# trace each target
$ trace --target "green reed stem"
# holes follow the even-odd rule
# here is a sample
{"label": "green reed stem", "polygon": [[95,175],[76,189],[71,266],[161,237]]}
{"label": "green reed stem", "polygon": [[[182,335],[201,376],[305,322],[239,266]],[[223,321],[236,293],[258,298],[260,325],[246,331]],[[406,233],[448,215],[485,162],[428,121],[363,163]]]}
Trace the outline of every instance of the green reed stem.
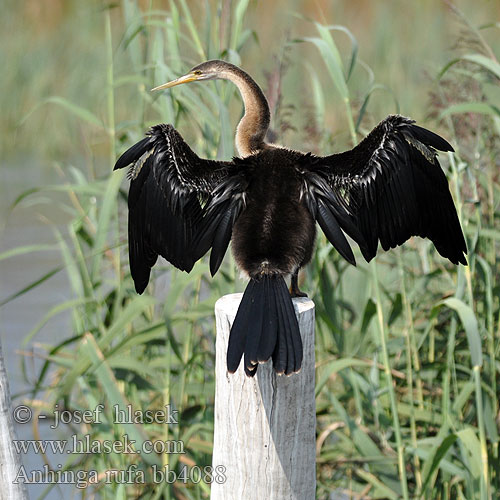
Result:
{"label": "green reed stem", "polygon": [[351,109],[351,103],[349,98],[346,98],[345,101],[346,108],[346,112],[350,134],[353,145],[354,147],[357,143],[357,138],[354,121]]}
{"label": "green reed stem", "polygon": [[[407,364],[407,384],[409,388],[410,410],[410,420],[411,440],[413,448],[417,449],[417,437],[414,402],[414,397],[412,355],[418,359],[418,352],[412,352],[412,339],[415,336],[412,309],[408,299],[402,256],[402,251],[397,251],[399,273],[401,280],[401,290],[403,303],[406,313],[407,326],[405,330],[406,360]],[[417,488],[419,491],[422,486],[422,480],[419,456],[414,454],[415,476]]]}
{"label": "green reed stem", "polygon": [[399,475],[403,498],[409,500],[409,496],[406,472],[406,466],[404,456],[404,450],[399,422],[396,397],[391,370],[387,345],[387,338],[388,334],[386,328],[383,313],[381,296],[378,281],[376,262],[373,260],[370,265],[373,281],[374,292],[376,301],[376,305],[378,324],[383,360],[384,370],[386,377],[388,390],[390,399],[397,450]]}
{"label": "green reed stem", "polygon": [[[193,340],[195,331],[195,321],[191,321],[187,336],[184,341],[184,350],[182,355],[184,367],[182,371],[179,387],[179,405],[183,408],[187,407],[188,401],[185,391],[186,382],[187,376],[190,371],[187,367],[190,356],[192,353]],[[193,299],[191,307],[195,308],[198,304],[201,287],[202,277],[200,276],[197,280],[195,290],[195,295]]]}
{"label": "green reed stem", "polygon": [[481,383],[481,379],[480,366],[477,365],[473,367],[473,372],[475,387],[477,414],[481,453],[481,468],[480,491],[480,496],[481,500],[487,500],[492,498],[490,490],[491,486],[488,481],[488,454],[486,444],[486,439],[484,421],[483,407]]}

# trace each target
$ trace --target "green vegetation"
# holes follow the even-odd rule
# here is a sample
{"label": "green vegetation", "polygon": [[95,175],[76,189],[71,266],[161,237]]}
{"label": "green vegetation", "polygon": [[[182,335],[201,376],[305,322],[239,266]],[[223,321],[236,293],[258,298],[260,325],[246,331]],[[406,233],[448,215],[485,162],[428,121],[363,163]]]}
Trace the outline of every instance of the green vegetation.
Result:
{"label": "green vegetation", "polygon": [[[401,112],[440,132],[454,144],[457,153],[441,156],[468,243],[468,267],[454,267],[438,255],[429,241],[415,240],[380,256],[368,266],[357,253],[358,268],[347,265],[321,235],[303,285],[316,305],[318,499],[326,499],[332,490],[358,498],[489,499],[500,492],[499,426],[500,342],[500,181],[498,165],[500,154],[500,83],[499,45],[487,41],[491,30],[498,32],[499,23],[476,27],[458,12],[445,11],[462,30],[454,49],[444,53],[443,66],[418,89],[419,100],[399,99],[398,91],[377,83],[385,67],[369,65],[358,57],[363,48],[349,28],[297,18],[298,36],[293,33],[272,54],[262,48],[246,22],[256,7],[247,0],[205,4],[202,17],[184,0],[171,1],[165,11],[153,3],[125,0],[116,8],[88,13],[89,33],[102,41],[93,79],[85,66],[65,81],[85,90],[87,97],[66,92],[44,95],[42,91],[19,130],[30,131],[36,115],[59,106],[58,123],[72,122],[73,141],[87,141],[87,168],[64,167],[61,184],[36,188],[19,196],[14,205],[43,200],[44,191],[61,191],[70,220],[64,233],[52,227],[62,264],[3,301],[17,300],[57,272],[67,273],[71,291],[67,301],[55,305],[24,339],[27,345],[45,323],[64,311],[71,311],[72,331],[62,343],[46,347],[46,357],[32,396],[44,400],[40,411],[51,413],[55,405],[77,411],[106,404],[102,425],[79,427],[78,432],[93,439],[116,440],[126,433],[139,444],[146,440],[183,441],[186,453],[129,455],[121,453],[68,456],[67,469],[98,470],[101,483],[89,486],[85,499],[95,487],[102,499],[196,499],[209,497],[209,486],[205,481],[152,484],[149,467],[154,464],[181,472],[183,467],[211,465],[214,387],[214,303],[221,295],[243,290],[230,254],[215,279],[210,279],[206,260],[197,264],[189,276],[163,264],[154,269],[155,278],[167,274],[167,280],[153,280],[143,297],[135,294],[129,273],[126,243],[126,185],[122,172],[110,173],[116,156],[139,138],[150,124],[172,122],[196,151],[206,157],[229,158],[233,153],[234,124],[241,106],[235,89],[224,81],[193,85],[154,95],[146,90],[181,74],[197,62],[218,56],[240,65],[243,54],[256,64],[243,66],[261,82],[260,63],[268,72],[264,88],[271,101],[274,131],[286,146],[325,152],[353,146],[379,120],[405,102]],[[135,409],[160,409],[169,404],[179,410],[179,425],[142,424],[124,427],[113,422],[112,407],[130,405]],[[106,471],[125,470],[135,463],[151,484],[105,483]],[[45,248],[31,245],[0,254],[2,260]],[[63,151],[67,136],[44,149],[47,156]],[[336,107],[335,141],[326,126],[332,105]],[[412,48],[395,46],[403,56],[412,59]]]}

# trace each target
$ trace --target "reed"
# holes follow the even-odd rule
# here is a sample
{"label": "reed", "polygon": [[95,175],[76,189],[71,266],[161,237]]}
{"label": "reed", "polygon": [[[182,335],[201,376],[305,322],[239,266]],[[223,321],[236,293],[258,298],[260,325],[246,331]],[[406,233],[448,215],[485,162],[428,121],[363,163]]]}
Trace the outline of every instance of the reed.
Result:
{"label": "reed", "polygon": [[[95,14],[103,46],[102,65],[96,68],[105,96],[99,103],[87,106],[72,95],[41,96],[21,126],[27,127],[44,106],[59,106],[64,119],[82,128],[84,140],[90,142],[99,136],[99,160],[88,159],[86,168],[63,167],[59,184],[31,189],[18,197],[13,206],[47,203],[45,192],[63,193],[69,220],[63,232],[49,223],[61,263],[2,301],[4,307],[62,271],[68,277],[70,296],[53,307],[25,337],[28,346],[42,326],[61,313],[71,313],[71,330],[60,344],[43,346],[42,364],[28,400],[42,401],[41,411],[50,415],[55,404],[72,410],[87,409],[106,402],[102,425],[78,427],[78,436],[113,441],[126,434],[139,445],[149,440],[182,444],[184,453],[67,455],[64,469],[99,470],[100,483],[88,487],[103,499],[208,499],[210,486],[202,471],[211,464],[214,390],[214,303],[221,295],[243,290],[229,254],[215,279],[210,279],[206,260],[199,262],[188,276],[163,263],[154,268],[152,281],[144,295],[136,296],[129,272],[126,244],[126,186],[120,172],[111,173],[114,159],[156,122],[171,122],[201,156],[227,159],[234,153],[232,141],[240,106],[235,90],[224,82],[179,87],[175,92],[152,95],[147,90],[182,73],[202,59],[221,57],[240,65],[242,57],[259,60],[280,88],[272,124],[282,132],[284,144],[300,148],[306,142],[324,152],[351,147],[381,118],[398,109],[399,95],[378,82],[384,66],[373,67],[362,59],[363,46],[348,28],[293,18],[299,36],[283,42],[278,61],[260,47],[249,22],[256,6],[246,0],[205,4],[203,17],[185,0],[173,0],[164,11],[154,3],[123,0],[120,7]],[[302,285],[317,306],[317,499],[328,499],[346,493],[350,498],[489,499],[500,489],[498,445],[498,385],[500,357],[500,235],[499,226],[500,180],[498,173],[500,114],[494,103],[500,92],[499,46],[487,42],[489,30],[498,30],[498,23],[478,28],[456,11],[464,30],[459,46],[424,88],[434,114],[423,123],[451,140],[457,152],[439,158],[447,173],[469,247],[469,268],[456,268],[444,261],[427,241],[414,240],[366,265],[357,252],[358,268],[350,267],[321,236]],[[178,412],[178,425],[120,424],[113,420],[112,408],[126,409],[129,404],[138,410],[157,410],[169,405]],[[123,484],[110,471],[123,471],[134,465],[145,474],[145,483]],[[0,253],[1,260],[46,250],[48,246],[34,244]],[[178,477],[173,483],[154,481],[151,466],[168,466]],[[408,103],[408,95],[402,113],[421,117],[425,102]],[[324,126],[334,104],[338,105],[335,135]],[[245,68],[261,82],[264,75],[251,66]],[[411,58],[411,48],[405,47],[400,57]],[[293,72],[309,73],[298,83]],[[427,22],[415,12],[416,27]],[[33,376],[27,363],[23,366],[27,378]],[[312,63],[298,63],[299,56]]]}

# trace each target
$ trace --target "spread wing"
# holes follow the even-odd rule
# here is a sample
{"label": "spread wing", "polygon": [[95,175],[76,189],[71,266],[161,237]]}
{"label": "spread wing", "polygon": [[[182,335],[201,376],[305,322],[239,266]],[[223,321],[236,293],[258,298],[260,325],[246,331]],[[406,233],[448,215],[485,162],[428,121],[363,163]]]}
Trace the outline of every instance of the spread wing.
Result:
{"label": "spread wing", "polygon": [[[204,215],[203,206],[212,198],[214,190],[226,176],[231,163],[208,160],[200,158],[195,154],[171,125],[160,124],[150,129],[146,137],[126,151],[117,161],[114,169],[119,169],[131,165],[129,173],[130,187],[128,199],[129,215],[128,231],[130,268],[137,292],[142,293],[148,284],[151,270],[159,254],[179,269],[189,272],[195,263],[212,245],[219,224],[212,224],[207,230],[208,220]],[[204,246],[194,243],[202,229],[205,235]]]}
{"label": "spread wing", "polygon": [[369,262],[376,254],[379,240],[383,250],[399,246],[413,235],[431,239],[440,254],[455,264],[461,263],[466,265],[466,245],[446,178],[437,159],[436,150],[454,151],[449,143],[434,133],[418,126],[410,119],[397,115],[391,115],[380,123],[369,135],[352,150],[324,157],[311,157],[309,164],[301,169],[304,181],[304,196],[311,212],[316,218],[328,239],[349,262],[355,263],[351,248],[343,233],[348,234],[358,243],[365,259]]}

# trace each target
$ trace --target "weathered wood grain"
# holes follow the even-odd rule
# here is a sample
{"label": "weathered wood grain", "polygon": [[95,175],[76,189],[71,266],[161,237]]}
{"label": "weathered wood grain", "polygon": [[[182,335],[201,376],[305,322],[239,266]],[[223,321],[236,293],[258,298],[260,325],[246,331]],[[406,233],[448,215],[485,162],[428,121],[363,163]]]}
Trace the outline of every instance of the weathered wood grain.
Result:
{"label": "weathered wood grain", "polygon": [[13,422],[9,388],[2,350],[0,344],[0,500],[23,500],[28,498],[23,482],[13,483],[21,466],[20,458],[15,449],[12,441],[15,437]]}
{"label": "weathered wood grain", "polygon": [[219,480],[212,483],[211,500],[242,500],[260,498],[268,500],[281,500],[290,499],[307,500],[315,498],[316,477],[315,468],[315,427],[316,423],[315,402],[314,304],[311,300],[303,298],[292,299],[298,316],[304,351],[302,371],[289,377],[277,375],[272,368],[272,361],[260,365],[254,378],[247,378],[241,365],[235,374],[227,373],[226,356],[229,334],[242,294],[230,294],[218,300],[215,307],[217,329],[216,352],[216,381],[213,467],[219,467],[214,476]]}

